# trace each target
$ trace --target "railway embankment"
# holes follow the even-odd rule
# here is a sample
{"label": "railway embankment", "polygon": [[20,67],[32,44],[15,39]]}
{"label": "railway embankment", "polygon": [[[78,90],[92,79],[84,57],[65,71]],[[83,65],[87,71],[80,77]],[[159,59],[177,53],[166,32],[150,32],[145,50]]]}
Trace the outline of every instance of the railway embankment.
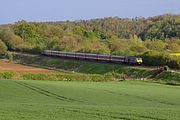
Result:
{"label": "railway embankment", "polygon": [[[133,66],[120,65],[116,64],[99,63],[83,61],[71,60],[56,58],[48,57],[40,55],[36,55],[19,53],[15,53],[14,56],[14,61],[18,63],[27,65],[56,70],[64,72],[68,74],[71,73],[75,73],[76,75],[71,75],[72,78],[77,78],[74,76],[79,76],[79,78],[84,77],[83,80],[88,79],[87,75],[91,75],[91,77],[95,78],[96,77],[100,79],[96,80],[94,78],[94,82],[95,81],[101,81],[100,78],[101,78],[105,80],[106,82],[109,79],[117,81],[124,80],[132,80],[132,79],[148,81],[153,82],[163,83],[167,84],[180,85],[180,72],[171,70],[162,70],[162,68],[153,68]],[[34,80],[35,78],[37,76],[34,76]],[[48,78],[47,76],[43,78]],[[54,75],[52,78],[54,77],[55,79]],[[28,76],[27,74],[26,77]]]}

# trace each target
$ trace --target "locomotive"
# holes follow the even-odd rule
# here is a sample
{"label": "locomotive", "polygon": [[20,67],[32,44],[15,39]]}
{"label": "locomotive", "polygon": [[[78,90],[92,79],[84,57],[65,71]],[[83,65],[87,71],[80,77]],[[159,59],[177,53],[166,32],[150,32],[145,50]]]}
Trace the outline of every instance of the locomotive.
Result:
{"label": "locomotive", "polygon": [[66,58],[77,59],[81,60],[96,61],[102,62],[117,63],[122,63],[131,64],[140,65],[144,62],[143,61],[141,57],[129,56],[119,56],[113,55],[97,54],[84,53],[74,52],[64,52],[60,51],[48,50],[44,50],[42,53],[42,55],[50,56],[59,57]]}

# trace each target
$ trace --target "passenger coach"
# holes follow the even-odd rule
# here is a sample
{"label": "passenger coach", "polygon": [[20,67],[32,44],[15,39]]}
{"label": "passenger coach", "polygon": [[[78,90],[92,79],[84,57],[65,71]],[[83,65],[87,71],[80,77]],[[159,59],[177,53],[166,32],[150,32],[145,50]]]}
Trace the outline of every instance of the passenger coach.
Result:
{"label": "passenger coach", "polygon": [[141,57],[127,56],[117,56],[113,55],[97,54],[82,53],[76,52],[65,52],[57,51],[49,50],[45,50],[41,53],[44,55],[57,57],[70,58],[84,60],[94,61],[105,62],[115,63],[119,63],[134,64],[141,65],[143,62]]}

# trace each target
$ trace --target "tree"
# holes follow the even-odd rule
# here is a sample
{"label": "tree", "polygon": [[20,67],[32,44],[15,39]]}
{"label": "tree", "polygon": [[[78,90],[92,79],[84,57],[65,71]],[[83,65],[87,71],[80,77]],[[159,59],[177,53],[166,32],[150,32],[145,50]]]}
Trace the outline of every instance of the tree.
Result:
{"label": "tree", "polygon": [[80,52],[91,53],[107,54],[110,54],[110,51],[108,47],[105,43],[95,40],[93,41],[88,41],[84,42],[84,43],[81,50],[79,50]]}
{"label": "tree", "polygon": [[23,22],[18,22],[14,27],[15,34],[21,37],[22,39],[27,40],[29,38],[34,38],[36,35],[36,29],[37,29],[35,25],[31,23],[25,22],[27,21],[21,21]]}
{"label": "tree", "polygon": [[166,43],[161,40],[146,40],[145,43],[144,43],[146,47],[150,50],[161,51],[165,50],[166,44]]}
{"label": "tree", "polygon": [[141,39],[142,38],[140,38],[136,35],[130,35],[129,46],[131,47],[129,47],[131,51],[139,53],[142,53],[147,51],[147,48],[146,47]]}
{"label": "tree", "polygon": [[126,40],[119,39],[116,39],[109,41],[109,45],[111,52],[113,52],[127,49],[128,47],[128,41]]}
{"label": "tree", "polygon": [[3,43],[5,42],[2,42],[1,38],[0,40],[0,55],[2,55],[6,54],[7,50],[7,46]]}
{"label": "tree", "polygon": [[168,45],[167,43],[166,49],[173,52],[180,52],[180,45],[179,45],[176,43],[169,43]]}
{"label": "tree", "polygon": [[11,29],[9,28],[4,29],[0,34],[0,37],[4,43],[5,43],[9,50],[15,50],[17,47],[18,49],[18,47],[22,42],[23,44],[23,41],[19,36],[15,35]]}

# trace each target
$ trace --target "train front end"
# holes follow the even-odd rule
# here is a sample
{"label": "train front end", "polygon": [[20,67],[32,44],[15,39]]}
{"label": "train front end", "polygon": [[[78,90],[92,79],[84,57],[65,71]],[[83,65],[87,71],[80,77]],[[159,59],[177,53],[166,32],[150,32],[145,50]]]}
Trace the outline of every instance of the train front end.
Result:
{"label": "train front end", "polygon": [[137,57],[139,58],[136,58],[136,62],[138,65],[142,65],[143,61],[141,57]]}

